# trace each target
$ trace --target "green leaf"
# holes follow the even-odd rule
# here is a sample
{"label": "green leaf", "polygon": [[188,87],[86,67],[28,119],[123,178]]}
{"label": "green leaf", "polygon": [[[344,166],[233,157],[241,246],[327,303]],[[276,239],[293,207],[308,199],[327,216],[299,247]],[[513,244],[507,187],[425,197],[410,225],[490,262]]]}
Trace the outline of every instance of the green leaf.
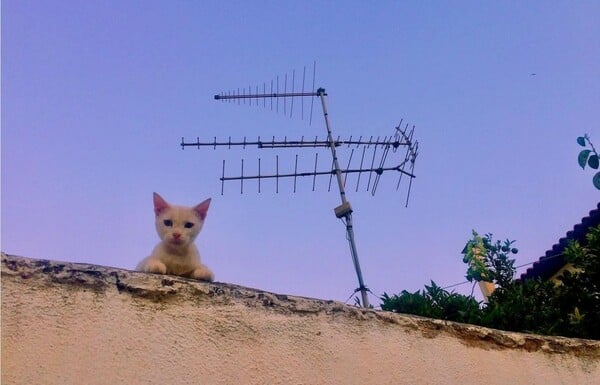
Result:
{"label": "green leaf", "polygon": [[591,152],[591,150],[587,149],[589,150],[583,150],[579,153],[578,158],[578,162],[580,166],[584,169],[587,163],[588,158]]}
{"label": "green leaf", "polygon": [[598,156],[598,155],[593,154],[595,155],[591,155],[588,159],[588,166],[594,169],[598,169],[598,168],[600,164]]}
{"label": "green leaf", "polygon": [[578,137],[577,140],[577,142],[580,146],[585,147],[586,145],[585,137]]}
{"label": "green leaf", "polygon": [[595,187],[599,190],[600,190],[600,172],[597,172],[593,178],[593,183]]}

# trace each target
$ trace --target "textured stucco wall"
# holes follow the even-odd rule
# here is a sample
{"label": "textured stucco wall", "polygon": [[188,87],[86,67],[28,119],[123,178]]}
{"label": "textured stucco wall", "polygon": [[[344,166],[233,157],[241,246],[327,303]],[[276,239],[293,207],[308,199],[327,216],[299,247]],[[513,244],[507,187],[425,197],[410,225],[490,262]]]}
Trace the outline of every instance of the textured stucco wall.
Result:
{"label": "textured stucco wall", "polygon": [[486,384],[600,384],[600,343],[594,341],[541,337],[516,333],[507,333],[476,327],[378,311],[359,309],[336,302],[280,295],[221,283],[209,284],[171,276],[160,276],[85,264],[71,264],[2,255],[2,375],[2,384]]}

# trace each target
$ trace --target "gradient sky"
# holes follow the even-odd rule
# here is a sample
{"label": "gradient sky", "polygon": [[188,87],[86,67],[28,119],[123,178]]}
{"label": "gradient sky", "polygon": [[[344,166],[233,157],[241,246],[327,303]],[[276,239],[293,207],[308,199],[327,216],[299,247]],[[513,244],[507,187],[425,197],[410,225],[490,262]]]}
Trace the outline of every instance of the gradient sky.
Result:
{"label": "gradient sky", "polygon": [[[179,146],[182,137],[190,139],[278,137],[292,139],[326,134],[323,117],[316,103],[312,123],[261,108],[217,102],[212,95],[228,90],[258,85],[317,64],[316,86],[326,88],[333,132],[341,136],[389,135],[401,119],[415,126],[420,148],[409,206],[404,208],[405,190],[395,191],[396,175],[384,175],[376,195],[351,189],[347,194],[353,206],[357,246],[366,285],[372,290],[371,303],[381,294],[420,289],[432,279],[442,286],[463,282],[466,269],[460,253],[472,230],[517,240],[517,266],[537,259],[598,204],[600,193],[592,185],[592,172],[578,168],[576,137],[588,132],[600,148],[600,1],[435,2],[293,1],[2,1],[2,215],[2,251],[35,258],[99,264],[131,269],[150,252],[158,239],[153,224],[152,191],[172,202],[189,206],[213,197],[206,224],[197,241],[204,262],[214,270],[217,280],[282,293],[345,301],[357,286],[343,224],[332,214],[340,196],[322,180],[315,193],[309,180],[299,180],[295,195],[290,182],[280,181],[280,193],[265,181],[260,195],[249,182],[241,195],[237,185],[226,185],[222,196],[220,178],[223,158],[237,170],[241,157],[250,163],[279,156],[283,167],[293,168],[294,155],[311,165],[316,150],[198,150]],[[470,293],[470,284],[456,287],[457,292]],[[342,165],[349,151],[339,150]]]}

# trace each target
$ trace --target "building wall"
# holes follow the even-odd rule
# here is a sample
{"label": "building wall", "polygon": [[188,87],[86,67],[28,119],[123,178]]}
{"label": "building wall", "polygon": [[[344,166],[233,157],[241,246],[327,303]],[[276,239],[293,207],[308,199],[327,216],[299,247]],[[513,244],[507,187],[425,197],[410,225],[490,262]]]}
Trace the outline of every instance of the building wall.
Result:
{"label": "building wall", "polygon": [[502,332],[478,327],[380,311],[360,309],[336,302],[282,295],[221,283],[209,284],[176,277],[147,274],[98,266],[28,259],[2,254],[2,323],[1,334],[2,384],[483,384],[597,384],[600,377],[600,342]]}

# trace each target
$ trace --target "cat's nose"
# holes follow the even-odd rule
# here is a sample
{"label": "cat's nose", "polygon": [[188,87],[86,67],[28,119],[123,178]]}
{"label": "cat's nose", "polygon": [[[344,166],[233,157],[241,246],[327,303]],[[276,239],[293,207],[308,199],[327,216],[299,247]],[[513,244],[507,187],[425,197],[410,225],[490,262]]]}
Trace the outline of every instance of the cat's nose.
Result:
{"label": "cat's nose", "polygon": [[175,239],[179,239],[181,236],[181,234],[179,233],[173,233],[173,238]]}

